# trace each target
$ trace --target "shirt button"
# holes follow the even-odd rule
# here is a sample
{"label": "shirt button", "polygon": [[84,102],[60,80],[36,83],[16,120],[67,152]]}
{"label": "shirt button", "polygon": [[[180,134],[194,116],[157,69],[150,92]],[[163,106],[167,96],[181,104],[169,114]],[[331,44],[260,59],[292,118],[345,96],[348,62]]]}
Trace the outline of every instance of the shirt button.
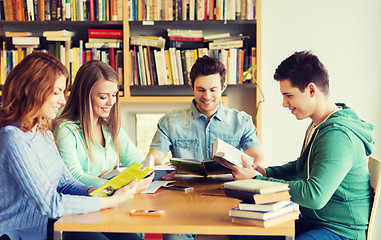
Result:
{"label": "shirt button", "polygon": [[186,144],[186,148],[187,147],[190,145]]}
{"label": "shirt button", "polygon": [[205,150],[209,150],[209,148],[208,148]]}

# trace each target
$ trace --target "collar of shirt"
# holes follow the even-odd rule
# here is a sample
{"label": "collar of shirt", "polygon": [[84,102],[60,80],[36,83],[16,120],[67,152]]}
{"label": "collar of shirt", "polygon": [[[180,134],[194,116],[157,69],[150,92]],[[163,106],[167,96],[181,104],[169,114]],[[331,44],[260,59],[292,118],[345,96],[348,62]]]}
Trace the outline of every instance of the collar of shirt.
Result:
{"label": "collar of shirt", "polygon": [[[213,116],[212,118],[215,118],[221,121],[222,121],[225,119],[226,115],[225,107],[223,105],[221,101],[220,101],[218,110],[217,111]],[[195,100],[193,99],[191,104],[191,108],[192,114],[194,120],[203,116],[206,116],[203,114],[197,109]]]}

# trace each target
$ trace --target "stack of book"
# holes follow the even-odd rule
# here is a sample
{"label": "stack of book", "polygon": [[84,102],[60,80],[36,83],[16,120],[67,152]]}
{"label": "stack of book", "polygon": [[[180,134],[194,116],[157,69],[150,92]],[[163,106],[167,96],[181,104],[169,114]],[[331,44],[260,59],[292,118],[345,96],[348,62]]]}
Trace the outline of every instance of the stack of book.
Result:
{"label": "stack of book", "polygon": [[94,59],[100,60],[110,65],[118,74],[119,80],[119,84],[122,85],[123,83],[123,53],[122,49],[123,45],[123,29],[88,29],[88,42],[85,43],[85,49],[83,58],[85,62],[89,60]]}
{"label": "stack of book", "polygon": [[237,207],[229,210],[229,214],[232,218],[232,222],[237,224],[250,225],[265,227],[269,227],[287,221],[298,219],[299,215],[299,208],[298,204],[291,202],[290,199],[288,184],[254,179],[247,180],[243,180],[225,183],[224,186],[225,194],[230,197],[238,198],[243,200]]}
{"label": "stack of book", "polygon": [[202,30],[178,29],[167,29],[168,36],[169,40],[169,47],[171,48],[186,49],[192,49],[205,48],[205,45],[203,36],[203,32]]}

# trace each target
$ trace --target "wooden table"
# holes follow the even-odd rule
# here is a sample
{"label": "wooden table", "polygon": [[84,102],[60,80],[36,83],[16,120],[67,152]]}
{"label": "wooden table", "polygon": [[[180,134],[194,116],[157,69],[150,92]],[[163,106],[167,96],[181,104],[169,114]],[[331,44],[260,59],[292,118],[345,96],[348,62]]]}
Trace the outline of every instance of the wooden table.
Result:
{"label": "wooden table", "polygon": [[[176,184],[195,187],[193,192],[184,192],[165,189],[160,189],[154,194],[139,194],[135,195],[134,199],[127,201],[115,208],[91,213],[65,216],[58,220],[54,225],[55,232],[54,237],[55,240],[62,239],[62,232],[66,231],[83,232],[123,232],[146,233],[185,233],[215,235],[267,235],[290,236],[294,236],[294,221],[290,221],[267,228],[232,224],[231,219],[228,215],[229,209],[236,207],[240,200],[221,196],[215,196],[201,195],[201,193],[206,193],[223,194],[221,187],[222,183],[233,180],[232,178],[220,177],[207,177],[183,176],[175,178]],[[165,216],[161,217],[133,216],[128,215],[131,209],[161,209],[165,210]]]}

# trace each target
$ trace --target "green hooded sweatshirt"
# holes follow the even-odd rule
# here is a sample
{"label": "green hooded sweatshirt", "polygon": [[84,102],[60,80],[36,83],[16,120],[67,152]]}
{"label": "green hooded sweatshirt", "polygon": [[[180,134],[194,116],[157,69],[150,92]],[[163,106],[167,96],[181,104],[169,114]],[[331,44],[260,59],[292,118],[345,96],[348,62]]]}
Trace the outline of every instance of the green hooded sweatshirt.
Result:
{"label": "green hooded sweatshirt", "polygon": [[368,157],[372,152],[374,144],[372,137],[374,126],[361,120],[350,107],[339,103],[343,109],[334,113],[316,128],[309,143],[298,159],[281,166],[266,168],[268,179],[258,175],[257,179],[262,179],[289,183],[291,199],[300,205],[300,209],[306,224],[323,227],[341,236],[351,239],[366,240],[366,234],[371,208],[373,201],[374,191],[369,182],[370,176],[368,169]]}

